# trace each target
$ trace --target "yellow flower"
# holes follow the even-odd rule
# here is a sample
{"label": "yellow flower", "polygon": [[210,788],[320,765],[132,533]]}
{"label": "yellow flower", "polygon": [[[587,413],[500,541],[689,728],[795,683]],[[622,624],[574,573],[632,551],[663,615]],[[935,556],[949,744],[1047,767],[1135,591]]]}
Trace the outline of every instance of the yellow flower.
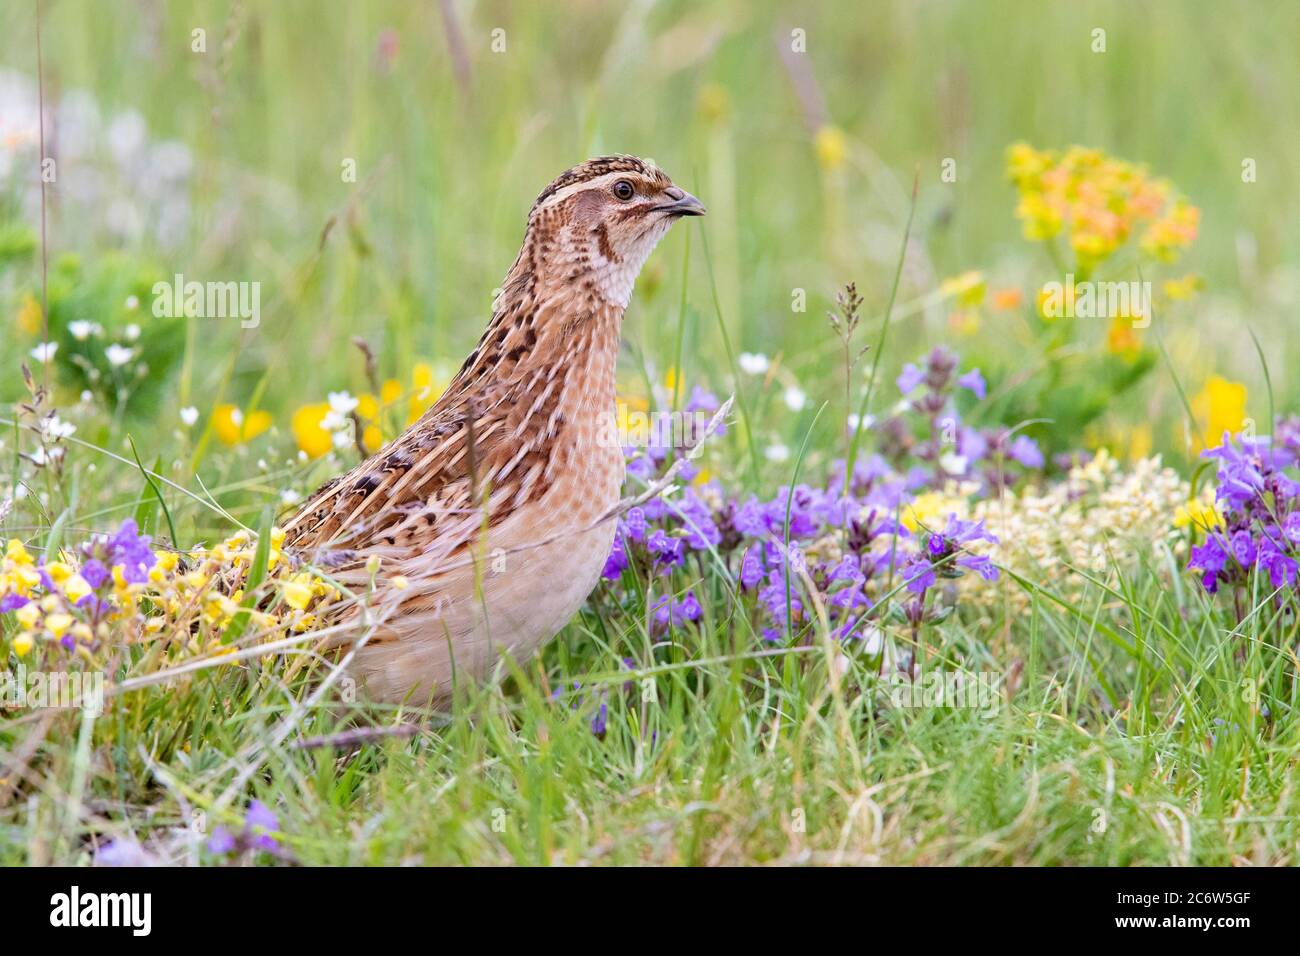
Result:
{"label": "yellow flower", "polygon": [[397,590],[405,590],[409,585],[409,581],[407,577],[402,575],[395,575],[390,578],[389,582],[392,587]]}
{"label": "yellow flower", "polygon": [[1203,530],[1223,526],[1223,517],[1213,501],[1205,501],[1192,499],[1177,509],[1173,523],[1175,528],[1191,527]]}
{"label": "yellow flower", "polygon": [[400,381],[393,379],[389,379],[382,383],[380,398],[384,407],[392,406],[400,399],[403,393],[403,386]]}
{"label": "yellow flower", "polygon": [[1130,358],[1136,355],[1142,348],[1141,339],[1130,316],[1116,316],[1111,321],[1107,335],[1107,350],[1113,354]]}
{"label": "yellow flower", "polygon": [[1166,280],[1163,284],[1163,291],[1166,297],[1174,301],[1181,301],[1193,298],[1204,285],[1202,278],[1195,274],[1189,273],[1179,279]]}
{"label": "yellow flower", "polygon": [[412,371],[413,391],[409,399],[408,424],[415,421],[435,402],[445,389],[448,383],[445,378],[436,374],[433,366],[425,362],[417,362]]}
{"label": "yellow flower", "polygon": [[620,442],[630,445],[640,446],[648,443],[650,438],[651,424],[648,414],[649,404],[642,396],[625,396],[619,395],[615,410],[617,434]]}
{"label": "yellow flower", "polygon": [[21,541],[15,538],[9,540],[6,547],[5,560],[13,563],[17,565],[30,565],[34,562],[32,558]]}
{"label": "yellow flower", "polygon": [[21,631],[12,639],[12,648],[18,657],[25,657],[31,650],[34,644],[32,633],[25,631]]}
{"label": "yellow flower", "polygon": [[247,415],[236,405],[227,403],[216,406],[213,412],[212,424],[220,440],[227,445],[237,445],[251,440],[269,429],[272,423],[272,418],[269,412],[257,410]]}
{"label": "yellow flower", "polygon": [[965,336],[970,336],[978,332],[980,325],[980,319],[978,310],[967,310],[955,311],[949,314],[948,319],[949,326],[955,333]]}
{"label": "yellow flower", "polygon": [[1052,162],[1050,154],[1038,151],[1028,144],[1021,142],[1009,147],[1007,153],[1007,167],[1008,177],[1017,183],[1033,183],[1044,171],[1050,167]]}
{"label": "yellow flower", "polygon": [[20,565],[13,570],[11,574],[12,580],[18,585],[18,589],[21,593],[25,593],[38,586],[41,582],[39,573],[34,567],[27,565]]}
{"label": "yellow flower", "polygon": [[1038,151],[1020,142],[1007,151],[1007,175],[1016,185],[1019,198],[1016,212],[1027,240],[1046,241],[1064,230],[1080,267],[1090,269],[1112,255],[1129,240],[1136,226],[1146,225],[1141,241],[1142,251],[1166,261],[1173,261],[1180,250],[1195,241],[1200,211],[1175,194],[1169,182],[1151,177],[1145,167],[1110,157],[1102,151],[1075,146],[1063,151]]}
{"label": "yellow flower", "polygon": [[720,85],[711,83],[701,87],[697,99],[697,108],[704,119],[711,123],[717,122],[725,118],[730,109],[730,97],[726,88]]}
{"label": "yellow flower", "polygon": [[847,141],[843,131],[833,125],[826,125],[817,131],[814,140],[814,148],[818,161],[824,170],[831,171],[838,169],[843,165],[847,152]]}
{"label": "yellow flower", "polygon": [[291,580],[285,583],[283,587],[283,595],[286,602],[291,608],[301,611],[307,607],[313,596],[313,590],[310,583],[310,575],[304,572],[294,576]]}
{"label": "yellow flower", "polygon": [[64,593],[70,602],[74,605],[87,595],[91,594],[93,590],[85,578],[78,574],[74,574],[67,578],[63,586]]}
{"label": "yellow flower", "polygon": [[1180,199],[1168,214],[1151,225],[1143,236],[1141,242],[1141,249],[1164,261],[1171,262],[1176,260],[1181,249],[1191,245],[1196,239],[1198,232],[1200,213],[1199,209]]}
{"label": "yellow flower", "polygon": [[15,618],[20,625],[26,629],[32,629],[36,627],[40,617],[40,611],[36,604],[32,603],[28,603],[18,608],[14,612]]}
{"label": "yellow flower", "polygon": [[327,454],[333,447],[333,438],[331,432],[322,426],[323,419],[330,412],[329,403],[316,403],[300,407],[294,413],[291,420],[291,428],[298,448],[314,459]]}
{"label": "yellow flower", "polygon": [[1200,433],[1197,437],[1205,447],[1218,446],[1225,432],[1235,434],[1241,431],[1246,420],[1247,388],[1244,384],[1233,382],[1219,376],[1212,376],[1203,388],[1192,400],[1192,408]]}
{"label": "yellow flower", "polygon": [[946,297],[954,297],[957,305],[962,308],[972,308],[981,304],[985,295],[987,284],[981,272],[972,270],[944,280],[940,285],[940,293]]}
{"label": "yellow flower", "polygon": [[934,530],[937,524],[943,524],[950,514],[957,514],[959,518],[966,512],[967,504],[964,498],[935,491],[928,491],[916,496],[912,502],[904,508],[900,519],[902,524],[914,533],[922,528]]}
{"label": "yellow flower", "polygon": [[42,312],[40,304],[31,293],[25,293],[21,302],[16,318],[17,325],[25,334],[34,335],[41,331],[42,323]]}
{"label": "yellow flower", "polygon": [[56,639],[62,636],[73,623],[72,615],[61,612],[47,615],[44,621],[44,626]]}

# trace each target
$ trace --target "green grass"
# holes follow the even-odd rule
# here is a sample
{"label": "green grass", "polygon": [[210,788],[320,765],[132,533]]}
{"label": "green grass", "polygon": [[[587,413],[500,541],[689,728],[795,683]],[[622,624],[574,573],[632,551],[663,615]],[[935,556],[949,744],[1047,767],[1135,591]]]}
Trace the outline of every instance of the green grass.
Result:
{"label": "green grass", "polygon": [[[4,862],[85,861],[90,840],[135,830],[159,852],[184,859],[200,838],[186,835],[196,812],[235,824],[221,797],[242,772],[251,771],[246,792],[279,810],[287,849],[302,863],[673,863],[1178,864],[1293,863],[1300,818],[1292,772],[1297,740],[1291,658],[1280,656],[1264,626],[1249,624],[1231,641],[1195,595],[1181,605],[1149,574],[1124,582],[1134,590],[1119,608],[1084,602],[1102,621],[1129,621],[1134,652],[1125,654],[1080,620],[1037,602],[1032,614],[1015,622],[1009,642],[987,649],[980,633],[946,627],[944,653],[962,653],[971,671],[1018,672],[1012,697],[987,710],[891,707],[870,666],[858,658],[833,682],[821,647],[757,650],[748,637],[719,622],[690,643],[658,648],[650,665],[644,631],[618,614],[585,614],[537,663],[501,686],[466,696],[451,717],[406,738],[306,750],[267,744],[290,709],[275,667],[217,668],[170,686],[131,694],[95,725],[89,756],[77,753],[77,718],[60,716],[32,764],[42,782],[28,801],[7,809],[0,830]],[[337,703],[291,719],[303,736],[349,732],[354,711]],[[603,741],[590,732],[598,685],[608,688],[608,727]],[[1263,721],[1242,689],[1255,685],[1273,713]],[[551,700],[547,689],[577,679],[586,690]],[[66,803],[74,780],[88,780],[76,812]],[[610,669],[623,656],[638,662],[636,675]],[[392,721],[371,708],[366,720]],[[1095,674],[1079,652],[1089,648]]]}
{"label": "green grass", "polygon": [[[1202,237],[1181,266],[1207,277],[1207,294],[1158,320],[1168,361],[1106,412],[1117,430],[1150,424],[1156,447],[1190,474],[1183,399],[1215,372],[1249,383],[1253,417],[1300,408],[1293,323],[1300,187],[1295,163],[1300,64],[1291,48],[1300,8],[1255,9],[1227,19],[1213,2],[1067,5],[1030,2],[826,4],[796,15],[772,3],[566,4],[562,16],[535,4],[454,4],[469,53],[469,86],[459,84],[436,3],[147,4],[113,17],[88,0],[44,4],[43,50],[49,95],[87,87],[106,112],[140,109],[152,138],[181,140],[194,156],[188,232],[176,248],[144,243],[125,251],[167,274],[263,282],[263,325],[188,321],[169,348],[174,371],[127,413],[84,415],[64,478],[0,519],[0,532],[45,548],[138,515],[185,546],[259,521],[284,487],[307,489],[335,466],[298,464],[289,428],[291,410],[337,389],[368,390],[357,335],[376,350],[381,374],[406,380],[416,357],[455,365],[478,337],[535,193],[565,166],[605,150],[652,156],[711,209],[698,232],[674,231],[646,268],[625,325],[625,380],[730,382],[739,351],[768,352],[813,398],[802,414],[785,411],[779,392],[741,379],[738,422],[713,466],[732,488],[770,494],[795,468],[763,459],[760,447],[779,438],[798,453],[800,475],[820,481],[841,448],[841,361],[822,314],[850,278],[864,294],[864,341],[885,341],[879,388],[932,343],[950,342],[996,383],[1039,361],[1013,320],[986,314],[978,334],[955,342],[943,309],[915,307],[948,275],[981,268],[997,286],[1047,274],[1047,258],[1021,241],[1002,155],[1009,142],[1091,145],[1152,166],[1203,208]],[[163,859],[206,861],[205,837],[257,797],[279,813],[286,850],[299,863],[544,863],[1295,864],[1300,835],[1295,627],[1272,618],[1267,594],[1255,595],[1239,625],[1231,607],[1203,596],[1169,553],[1122,554],[1115,583],[1065,605],[1037,592],[1029,614],[956,615],[928,634],[938,656],[1013,688],[995,710],[893,707],[868,658],[839,659],[814,628],[808,646],[767,645],[737,613],[724,574],[705,561],[690,570],[710,612],[704,627],[651,637],[644,600],[618,608],[603,591],[540,657],[408,733],[357,744],[294,749],[305,738],[400,725],[397,713],[326,697],[312,708],[307,675],[285,680],[285,658],[247,659],[122,694],[93,725],[67,713],[0,721],[0,863],[85,863],[104,841],[132,833]],[[818,168],[806,114],[773,47],[793,26],[808,30],[808,62],[831,121],[850,137],[849,160],[836,175]],[[36,339],[10,330],[21,292],[39,288],[39,259],[29,255],[0,271],[0,400],[25,395],[17,369]],[[178,433],[177,410],[224,400],[271,410],[276,425],[258,446],[228,449],[202,430]],[[91,272],[112,245],[60,212],[81,171],[69,165],[52,193],[50,259],[75,251]],[[35,75],[34,3],[6,9],[0,66]],[[894,325],[880,338],[915,170],[920,190]],[[376,69],[376,41],[390,27],[401,39],[392,70]],[[0,488],[17,472],[16,433],[4,428]],[[698,106],[707,90],[726,93],[720,118]],[[609,708],[603,740],[590,730],[601,698]],[[208,54],[189,51],[194,28],[208,30]],[[1241,182],[1242,158],[1258,160],[1259,182]],[[958,182],[939,181],[943,158],[957,158]],[[1261,340],[1273,379],[1268,382],[1246,324]],[[340,181],[343,159],[357,159],[358,183]],[[1107,53],[1089,49],[1094,27],[1107,29]],[[506,29],[506,53],[489,52],[494,27]],[[808,311],[791,312],[792,290],[807,291]],[[55,397],[66,409],[77,397],[66,382]],[[140,462],[175,485],[142,480]]]}

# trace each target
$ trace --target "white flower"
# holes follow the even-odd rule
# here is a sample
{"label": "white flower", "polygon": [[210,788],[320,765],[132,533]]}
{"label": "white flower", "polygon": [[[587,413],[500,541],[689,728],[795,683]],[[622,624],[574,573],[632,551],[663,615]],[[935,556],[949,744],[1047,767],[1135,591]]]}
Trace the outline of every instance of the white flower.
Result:
{"label": "white flower", "polygon": [[778,442],[767,447],[765,451],[765,456],[769,461],[776,462],[784,462],[788,460],[790,456],[790,452],[787,446]]}
{"label": "white flower", "polygon": [[796,386],[790,386],[785,389],[783,397],[786,404],[792,411],[799,411],[803,409],[807,402],[807,397],[805,392]]}
{"label": "white flower", "polygon": [[93,335],[98,335],[102,328],[96,323],[85,320],[77,320],[69,323],[68,329],[73,338],[79,341],[83,341]]}
{"label": "white flower", "polygon": [[862,651],[869,656],[874,656],[882,650],[884,646],[884,642],[882,633],[878,627],[873,624],[868,623],[865,628],[862,638]]}
{"label": "white flower", "polygon": [[768,371],[770,364],[768,357],[764,354],[744,352],[738,356],[738,364],[745,373],[752,375],[762,375]]}
{"label": "white flower", "polygon": [[943,470],[952,475],[961,475],[966,472],[968,461],[966,457],[952,452],[948,452],[940,456],[939,463]]}
{"label": "white flower", "polygon": [[328,400],[331,410],[342,416],[346,416],[359,406],[359,399],[352,396],[346,391],[342,392],[330,392],[328,396]]}
{"label": "white flower", "polygon": [[125,308],[129,311],[133,311],[137,309],[139,305],[139,301],[138,297],[134,295],[129,295],[125,301]]}
{"label": "white flower", "polygon": [[139,337],[141,333],[141,328],[138,324],[132,323],[127,326],[124,331],[125,338],[129,341],[136,341]]}
{"label": "white flower", "polygon": [[48,363],[53,359],[58,349],[58,342],[45,342],[38,345],[31,350],[30,354],[33,359],[42,363]]}
{"label": "white flower", "polygon": [[64,451],[63,446],[56,446],[51,448],[47,451],[45,447],[37,447],[29,456],[33,463],[38,467],[42,467],[48,464],[54,463],[63,457]]}
{"label": "white flower", "polygon": [[57,441],[70,436],[76,432],[76,426],[62,420],[56,415],[51,415],[41,421],[41,428],[44,438],[48,441]]}
{"label": "white flower", "polygon": [[863,430],[869,430],[875,425],[875,416],[869,415],[863,418],[856,413],[850,413],[847,418],[847,424],[849,431],[857,432],[860,423]]}
{"label": "white flower", "polygon": [[347,448],[351,442],[351,438],[346,430],[338,430],[333,432],[332,438],[335,448],[341,450]]}
{"label": "white flower", "polygon": [[187,427],[191,427],[197,422],[199,415],[198,409],[192,405],[184,408],[180,409],[179,413],[182,423]]}
{"label": "white flower", "polygon": [[298,503],[300,496],[294,489],[283,489],[279,496],[280,500],[283,505],[292,505]]}
{"label": "white flower", "polygon": [[115,367],[120,367],[131,361],[135,353],[133,349],[128,348],[117,343],[113,343],[106,348],[105,354],[110,364]]}

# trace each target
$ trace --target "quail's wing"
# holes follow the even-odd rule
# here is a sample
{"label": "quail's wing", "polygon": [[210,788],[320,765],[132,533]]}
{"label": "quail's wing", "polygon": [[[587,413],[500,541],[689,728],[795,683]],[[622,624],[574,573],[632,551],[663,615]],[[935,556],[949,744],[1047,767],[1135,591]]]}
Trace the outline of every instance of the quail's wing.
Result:
{"label": "quail's wing", "polygon": [[406,557],[416,553],[430,559],[449,559],[469,544],[485,521],[495,525],[540,496],[548,485],[549,455],[554,428],[537,425],[557,419],[558,391],[537,383],[516,381],[446,396],[398,438],[347,473],[323,485],[285,525],[287,546],[301,552],[336,552],[351,566],[374,554],[386,557]]}

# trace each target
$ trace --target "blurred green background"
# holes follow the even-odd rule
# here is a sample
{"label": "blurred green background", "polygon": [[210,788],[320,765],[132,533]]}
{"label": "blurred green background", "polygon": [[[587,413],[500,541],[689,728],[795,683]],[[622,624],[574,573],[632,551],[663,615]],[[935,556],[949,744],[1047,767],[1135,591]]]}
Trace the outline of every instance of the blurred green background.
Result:
{"label": "blurred green background", "polygon": [[[714,309],[714,291],[734,349],[784,356],[783,373],[818,400],[839,395],[836,347],[823,316],[838,286],[855,279],[866,300],[867,336],[874,341],[917,175],[916,221],[885,366],[890,371],[941,341],[998,376],[1027,362],[1022,318],[984,309],[977,330],[955,331],[935,291],[945,277],[980,269],[991,286],[1030,289],[1051,275],[1043,250],[1022,240],[1004,159],[1009,144],[1097,146],[1169,178],[1202,212],[1200,240],[1168,275],[1202,274],[1205,292],[1160,321],[1174,369],[1191,395],[1215,372],[1249,384],[1252,413],[1266,421],[1267,395],[1247,323],[1266,346],[1278,408],[1295,407],[1293,318],[1300,291],[1297,240],[1300,115],[1300,5],[1197,2],[892,2],[819,4],[643,2],[128,2],[46,0],[42,28],[46,102],[58,105],[75,90],[98,111],[100,136],[169,146],[105,175],[101,163],[64,158],[49,193],[49,257],[80,253],[79,285],[116,249],[146,276],[262,282],[261,327],[243,332],[233,320],[190,321],[171,364],[179,392],[158,390],[131,414],[172,424],[175,407],[255,399],[284,427],[290,409],[337,389],[366,390],[363,360],[348,340],[359,334],[377,351],[381,374],[408,380],[415,359],[434,359],[452,370],[482,332],[493,291],[514,257],[531,200],[561,170],[595,153],[630,152],[653,158],[711,209],[701,226],[675,230],[646,268],[625,327],[631,367],[658,375],[673,361],[682,280],[688,282],[684,375],[726,389],[730,372]],[[0,37],[0,67],[11,76],[0,129],[11,157],[23,148],[17,77],[36,76],[36,3],[6,0]],[[1181,407],[1168,368],[1161,367],[1115,411],[1120,420],[1154,424],[1154,447],[1177,450]],[[12,249],[0,288],[7,314],[0,367],[9,370],[40,340],[12,319],[39,280],[39,256]],[[28,166],[4,179],[10,214],[34,227]],[[1243,159],[1255,159],[1257,182],[1242,182]],[[791,311],[794,289],[807,291],[807,311]],[[18,377],[5,373],[4,398],[19,395]],[[956,182],[941,181],[944,159],[955,159]],[[122,194],[143,194],[135,210],[118,208]],[[344,161],[356,160],[356,182],[343,181]],[[133,110],[145,129],[116,123]],[[794,30],[803,31],[804,53],[791,50]]]}

